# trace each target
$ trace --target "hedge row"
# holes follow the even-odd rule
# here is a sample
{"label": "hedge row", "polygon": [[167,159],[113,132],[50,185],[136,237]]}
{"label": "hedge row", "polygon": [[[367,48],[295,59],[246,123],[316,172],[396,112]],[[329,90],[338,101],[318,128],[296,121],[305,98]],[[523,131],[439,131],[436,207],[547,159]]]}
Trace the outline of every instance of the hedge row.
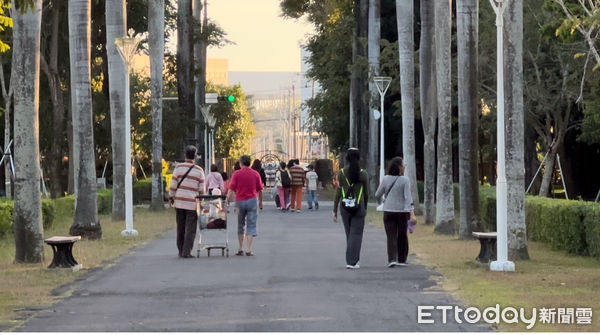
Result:
{"label": "hedge row", "polygon": [[[527,196],[525,203],[525,213],[528,239],[545,243],[555,250],[563,250],[569,253],[586,256],[591,256],[600,259],[600,204],[578,200],[570,200],[554,199],[536,196]],[[495,187],[480,187],[480,197],[482,221],[485,229],[491,231],[496,231],[496,202]]]}
{"label": "hedge row", "polygon": [[[74,216],[74,204],[75,200],[73,194],[65,197],[54,199],[42,199],[42,217],[44,230],[52,226],[55,217]],[[0,203],[0,236],[12,232],[13,215],[14,205],[13,201],[6,200],[1,202]],[[101,214],[107,214],[112,212],[112,190],[99,190],[97,195],[98,197],[98,212]]]}
{"label": "hedge row", "polygon": [[[459,187],[459,186],[457,183],[453,184],[454,206],[455,209],[458,210],[460,206]],[[419,180],[418,182],[417,180],[417,186],[419,197],[422,204],[424,197],[424,182]]]}

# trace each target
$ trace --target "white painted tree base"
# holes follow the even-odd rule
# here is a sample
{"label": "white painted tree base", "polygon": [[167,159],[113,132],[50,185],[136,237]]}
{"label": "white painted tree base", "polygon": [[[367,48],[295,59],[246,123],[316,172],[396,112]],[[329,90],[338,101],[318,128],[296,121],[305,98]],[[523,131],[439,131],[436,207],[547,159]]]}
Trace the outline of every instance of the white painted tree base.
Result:
{"label": "white painted tree base", "polygon": [[492,271],[513,272],[515,271],[515,265],[513,262],[509,261],[494,261],[490,263],[490,270]]}
{"label": "white painted tree base", "polygon": [[121,232],[121,235],[124,237],[134,236],[138,236],[138,231],[134,229],[126,229]]}

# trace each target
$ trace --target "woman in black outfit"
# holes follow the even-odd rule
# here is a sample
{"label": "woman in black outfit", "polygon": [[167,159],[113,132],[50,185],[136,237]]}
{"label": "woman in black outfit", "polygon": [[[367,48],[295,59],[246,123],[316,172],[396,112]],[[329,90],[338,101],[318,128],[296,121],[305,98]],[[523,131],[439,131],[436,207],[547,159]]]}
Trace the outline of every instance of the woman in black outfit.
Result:
{"label": "woman in black outfit", "polygon": [[368,176],[366,172],[359,167],[360,154],[357,148],[349,148],[346,154],[346,166],[338,172],[337,178],[339,185],[335,195],[333,214],[333,220],[337,222],[337,210],[339,205],[346,236],[347,240],[346,259],[346,269],[359,269],[359,263],[360,255],[368,198]]}
{"label": "woman in black outfit", "polygon": [[[263,187],[263,189],[266,183],[266,175],[263,168],[262,169],[262,164],[260,160],[259,159],[255,159],[251,167],[253,169],[259,173]],[[263,195],[261,190],[259,193],[259,209],[262,210],[263,208]]]}

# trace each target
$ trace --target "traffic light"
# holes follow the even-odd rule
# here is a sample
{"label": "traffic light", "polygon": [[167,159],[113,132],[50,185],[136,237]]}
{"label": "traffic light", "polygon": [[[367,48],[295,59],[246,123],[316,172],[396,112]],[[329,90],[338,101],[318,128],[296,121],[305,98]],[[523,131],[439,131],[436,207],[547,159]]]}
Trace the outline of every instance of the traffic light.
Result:
{"label": "traffic light", "polygon": [[231,103],[235,101],[235,96],[231,95],[226,95],[228,96],[218,96],[218,102],[229,102]]}

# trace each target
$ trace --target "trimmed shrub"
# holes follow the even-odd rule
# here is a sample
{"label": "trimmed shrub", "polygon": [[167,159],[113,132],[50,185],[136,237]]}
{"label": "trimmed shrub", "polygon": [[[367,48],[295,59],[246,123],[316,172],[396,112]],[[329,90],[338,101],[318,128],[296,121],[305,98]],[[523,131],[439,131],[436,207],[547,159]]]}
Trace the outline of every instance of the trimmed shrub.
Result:
{"label": "trimmed shrub", "polygon": [[8,233],[12,233],[13,211],[13,203],[8,201],[0,202],[0,237]]}
{"label": "trimmed shrub", "polygon": [[[2,201],[0,204],[0,237],[8,233],[13,233],[13,221],[14,201]],[[54,221],[55,215],[55,209],[52,199],[42,199],[42,216],[43,228],[46,229],[51,227]]]}
{"label": "trimmed shrub", "polygon": [[53,201],[55,206],[55,210],[56,216],[62,217],[67,216],[73,216],[74,214],[74,204],[75,200],[74,195],[69,195],[64,197],[53,199]]}
{"label": "trimmed shrub", "polygon": [[[527,236],[529,240],[542,242],[547,244],[555,250],[563,250],[572,254],[592,256],[600,260],[600,204],[575,200],[554,199],[536,196],[527,196],[525,203],[525,217],[527,229]],[[480,187],[480,198],[482,221],[486,230],[496,231],[496,196],[494,187]]]}
{"label": "trimmed shrub", "polygon": [[140,204],[143,202],[147,202],[151,201],[152,189],[152,181],[150,177],[146,179],[142,179],[134,182],[133,187],[133,204]]}
{"label": "trimmed shrub", "polygon": [[101,189],[103,190],[98,190],[97,194],[98,202],[98,213],[101,214],[110,214],[112,211],[112,190],[108,189]]}
{"label": "trimmed shrub", "polygon": [[[454,203],[454,207],[457,211],[458,210],[460,206],[460,194],[459,185],[455,183],[454,185],[453,183],[453,192],[454,197],[453,199]],[[418,179],[417,184],[417,188],[420,201],[422,203],[424,199],[424,182]]]}
{"label": "trimmed shrub", "polygon": [[[74,216],[74,195],[70,195],[65,197],[54,199],[42,199],[42,212],[43,228],[47,229],[51,227],[56,217]],[[12,200],[4,200],[0,202],[0,236],[10,232],[12,234],[14,204]],[[99,214],[109,214],[112,210],[112,190],[98,190],[98,210]]]}
{"label": "trimmed shrub", "polygon": [[495,187],[485,186],[480,186],[479,190],[480,202],[480,211],[482,222],[482,228],[486,231],[496,231],[496,191]]}
{"label": "trimmed shrub", "polygon": [[42,199],[42,210],[43,228],[46,229],[51,227],[54,221],[55,215],[56,210],[55,212],[54,202],[50,199]]}

